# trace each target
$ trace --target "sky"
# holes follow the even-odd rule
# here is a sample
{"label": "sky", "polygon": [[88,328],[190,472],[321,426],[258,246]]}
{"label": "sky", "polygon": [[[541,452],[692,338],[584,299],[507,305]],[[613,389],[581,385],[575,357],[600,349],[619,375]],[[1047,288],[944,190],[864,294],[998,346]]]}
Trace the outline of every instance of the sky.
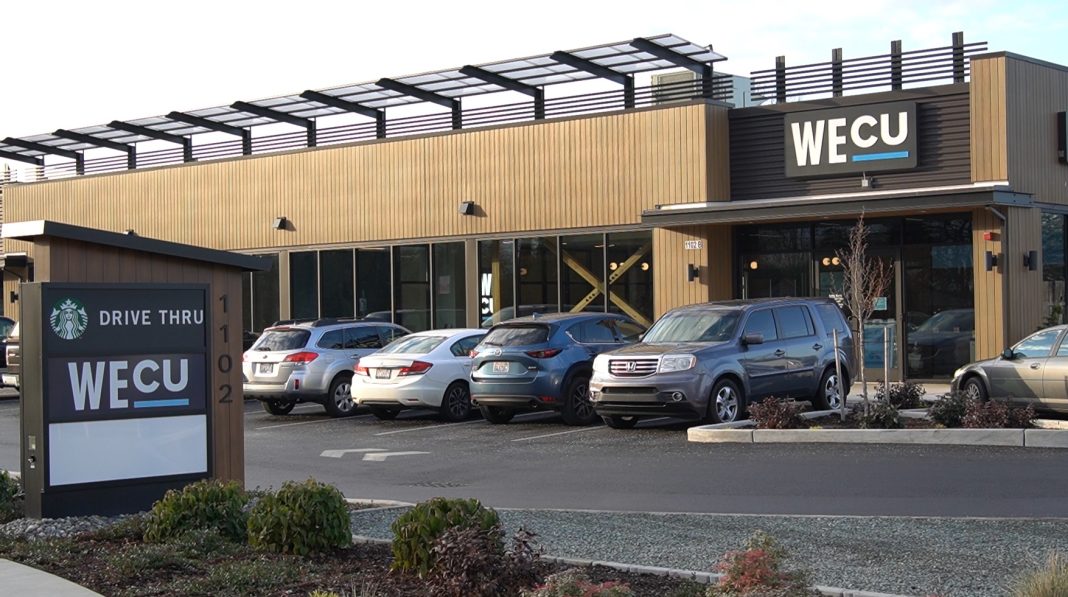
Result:
{"label": "sky", "polygon": [[0,137],[17,137],[188,110],[441,69],[576,48],[670,32],[729,57],[716,69],[741,75],[773,66],[775,56],[786,55],[788,65],[827,61],[832,48],[841,47],[846,58],[886,53],[891,40],[901,39],[905,50],[948,45],[953,31],[965,31],[965,41],[987,41],[991,50],[1007,50],[1068,66],[1068,1],[910,0],[795,1],[577,0],[423,2],[419,0],[377,2],[300,0],[216,1],[10,0],[0,9]]}

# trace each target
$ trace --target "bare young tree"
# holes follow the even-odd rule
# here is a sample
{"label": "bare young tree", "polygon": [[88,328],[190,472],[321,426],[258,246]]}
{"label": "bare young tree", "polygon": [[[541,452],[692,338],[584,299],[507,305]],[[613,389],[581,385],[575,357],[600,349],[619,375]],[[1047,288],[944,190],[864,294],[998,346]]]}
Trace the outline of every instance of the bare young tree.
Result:
{"label": "bare young tree", "polygon": [[[863,355],[865,325],[875,310],[877,299],[884,296],[890,285],[892,270],[892,266],[884,260],[867,256],[869,230],[864,223],[863,212],[850,232],[846,249],[835,251],[843,271],[840,293],[846,308],[852,314],[856,327],[854,336],[857,368],[864,402],[865,414],[869,409],[869,399],[864,370]],[[884,384],[888,387],[888,380],[883,380]],[[846,399],[843,395],[843,406]]]}

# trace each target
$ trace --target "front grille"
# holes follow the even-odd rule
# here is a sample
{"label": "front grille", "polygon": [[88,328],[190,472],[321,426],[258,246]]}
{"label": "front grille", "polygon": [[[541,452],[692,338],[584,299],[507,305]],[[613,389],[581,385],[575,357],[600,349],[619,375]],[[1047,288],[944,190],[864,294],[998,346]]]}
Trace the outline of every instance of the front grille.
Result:
{"label": "front grille", "polygon": [[609,361],[609,370],[612,375],[618,377],[642,377],[651,375],[656,372],[658,364],[658,359],[652,358],[650,359],[614,359]]}

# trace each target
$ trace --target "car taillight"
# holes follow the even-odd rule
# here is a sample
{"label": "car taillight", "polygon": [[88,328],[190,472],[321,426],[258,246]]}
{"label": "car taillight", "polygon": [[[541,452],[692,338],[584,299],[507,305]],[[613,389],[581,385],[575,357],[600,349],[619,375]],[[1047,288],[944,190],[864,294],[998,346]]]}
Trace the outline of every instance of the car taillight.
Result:
{"label": "car taillight", "polygon": [[531,351],[527,351],[526,354],[531,357],[540,359],[545,358],[550,358],[554,357],[559,354],[563,350],[560,348],[554,348],[552,349],[547,349]]}
{"label": "car taillight", "polygon": [[289,355],[284,358],[284,362],[289,362],[305,364],[315,360],[319,356],[318,353],[306,351],[299,352]]}
{"label": "car taillight", "polygon": [[357,364],[354,367],[355,374],[359,375],[368,376],[369,372],[368,368],[362,365]]}
{"label": "car taillight", "polygon": [[419,375],[424,373],[432,367],[431,363],[420,361],[413,361],[410,366],[399,368],[397,375],[400,376]]}

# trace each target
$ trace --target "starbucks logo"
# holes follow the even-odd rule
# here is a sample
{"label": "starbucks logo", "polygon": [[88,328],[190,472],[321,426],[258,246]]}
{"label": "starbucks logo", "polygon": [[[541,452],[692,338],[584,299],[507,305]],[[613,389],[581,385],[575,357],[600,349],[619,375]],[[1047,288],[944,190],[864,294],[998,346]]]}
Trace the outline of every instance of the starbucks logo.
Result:
{"label": "starbucks logo", "polygon": [[50,323],[53,330],[59,337],[68,340],[76,339],[83,335],[88,325],[88,316],[84,307],[79,301],[67,298],[56,303],[50,317]]}

